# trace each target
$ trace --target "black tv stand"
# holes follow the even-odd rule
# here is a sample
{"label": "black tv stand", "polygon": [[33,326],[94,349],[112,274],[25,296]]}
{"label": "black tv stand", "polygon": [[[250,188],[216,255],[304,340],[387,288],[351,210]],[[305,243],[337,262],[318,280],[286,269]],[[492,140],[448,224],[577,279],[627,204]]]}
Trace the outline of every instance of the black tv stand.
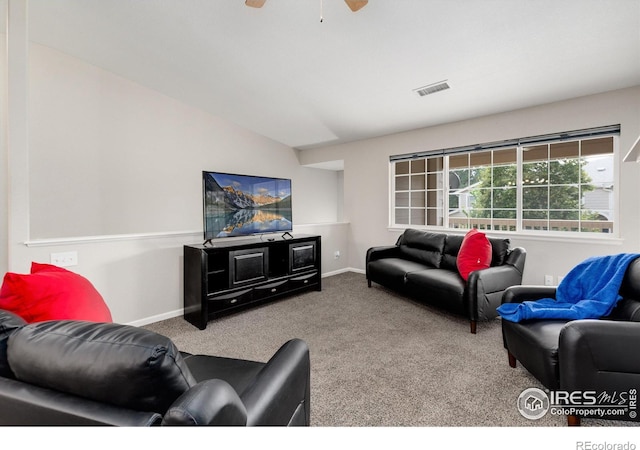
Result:
{"label": "black tv stand", "polygon": [[285,236],[289,236],[289,238],[293,239],[293,235],[292,235],[288,232],[284,232],[286,233],[283,233],[281,237],[284,239],[285,239]]}
{"label": "black tv stand", "polygon": [[259,240],[233,240],[217,239],[214,246],[210,240],[201,245],[184,245],[184,319],[200,329],[205,329],[208,321],[223,315],[280,298],[295,293],[311,290],[321,291],[321,236],[285,234],[267,241]]}

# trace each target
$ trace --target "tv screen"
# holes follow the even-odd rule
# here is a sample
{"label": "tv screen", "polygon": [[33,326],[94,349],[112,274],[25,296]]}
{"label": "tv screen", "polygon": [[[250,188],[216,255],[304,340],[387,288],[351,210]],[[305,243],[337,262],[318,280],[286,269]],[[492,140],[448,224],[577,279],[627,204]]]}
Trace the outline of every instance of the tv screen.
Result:
{"label": "tv screen", "polygon": [[224,173],[203,171],[204,235],[205,242],[217,238],[281,232],[288,232],[292,230],[291,180],[287,179]]}

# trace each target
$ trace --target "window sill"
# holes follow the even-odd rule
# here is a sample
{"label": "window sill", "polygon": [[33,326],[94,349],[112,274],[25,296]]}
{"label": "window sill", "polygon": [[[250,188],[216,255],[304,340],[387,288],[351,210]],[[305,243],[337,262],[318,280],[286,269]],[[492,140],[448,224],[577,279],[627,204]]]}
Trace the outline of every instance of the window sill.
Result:
{"label": "window sill", "polygon": [[[622,245],[625,240],[617,236],[611,235],[592,233],[582,233],[578,235],[574,234],[568,235],[568,233],[547,233],[525,232],[514,232],[487,230],[479,230],[491,236],[502,236],[511,238],[515,240],[522,240],[544,242],[554,242],[572,244],[582,244],[586,243],[598,245]],[[406,228],[411,228],[438,233],[442,233],[464,235],[469,230],[457,229],[449,229],[434,227],[408,227],[390,226],[387,231],[394,232],[403,232]]]}

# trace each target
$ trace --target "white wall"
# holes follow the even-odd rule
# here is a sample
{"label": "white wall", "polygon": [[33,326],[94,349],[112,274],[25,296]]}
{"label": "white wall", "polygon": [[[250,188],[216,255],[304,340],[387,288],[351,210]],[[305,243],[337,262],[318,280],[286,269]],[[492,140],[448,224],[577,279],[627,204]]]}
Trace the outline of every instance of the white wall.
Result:
{"label": "white wall", "polygon": [[336,221],[337,172],[299,167],[296,151],[209,114],[52,49],[38,45],[30,45],[29,131],[31,239],[194,230],[202,228],[201,170],[206,170],[292,178],[294,220],[304,223]]}
{"label": "white wall", "polygon": [[[335,260],[328,254],[323,256],[324,272],[344,270],[348,249],[346,245],[347,224],[336,224],[338,213],[336,200],[341,193],[339,172],[302,167],[296,151],[149,89],[49,48],[31,44],[29,50],[28,93],[28,145],[9,148],[1,154],[3,162],[10,155],[7,173],[28,173],[13,189],[1,188],[3,201],[7,201],[9,222],[18,224],[10,231],[3,230],[2,243],[12,250],[2,259],[8,270],[26,274],[32,261],[48,262],[52,252],[77,251],[79,265],[68,268],[87,277],[103,295],[116,322],[141,324],[181,314],[182,304],[182,245],[202,241],[201,170],[210,170],[292,178],[294,232],[321,234],[326,248],[339,249],[346,258]],[[21,54],[8,59],[22,61],[27,55]]]}
{"label": "white wall", "polygon": [[6,0],[0,0],[0,88],[0,192],[0,274],[4,274],[7,270],[8,249],[6,243],[6,238],[8,234],[8,206],[7,202],[8,184],[8,175],[6,143],[7,143],[6,124],[6,109],[7,105],[6,84],[7,79],[6,50],[6,34],[4,28],[6,21],[7,4]]}
{"label": "white wall", "polygon": [[[400,231],[388,229],[389,187],[389,155],[444,148],[606,125],[621,124],[619,161],[620,162],[640,133],[640,87],[627,89],[454,123],[411,131],[368,140],[301,152],[300,159],[303,164],[315,164],[325,161],[344,160],[344,201],[345,221],[350,222],[349,251],[349,266],[363,270],[366,250],[371,246],[394,243]],[[619,195],[617,208],[620,214],[619,239],[552,239],[510,234],[512,245],[525,247],[527,255],[524,283],[542,284],[545,275],[562,276],[577,263],[589,256],[623,252],[640,252],[640,203],[638,193],[640,189],[640,163],[620,163],[620,176],[615,188]]]}

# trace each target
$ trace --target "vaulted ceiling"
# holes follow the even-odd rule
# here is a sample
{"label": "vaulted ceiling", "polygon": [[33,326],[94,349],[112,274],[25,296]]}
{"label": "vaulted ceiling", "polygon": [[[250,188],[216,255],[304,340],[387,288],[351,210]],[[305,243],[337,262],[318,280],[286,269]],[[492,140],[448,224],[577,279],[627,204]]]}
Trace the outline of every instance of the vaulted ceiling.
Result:
{"label": "vaulted ceiling", "polygon": [[[30,37],[34,42],[49,46],[226,119],[288,146],[304,149],[357,140],[632,86],[640,84],[640,0],[372,0],[358,12],[352,12],[342,0],[270,0],[260,9],[246,7],[243,0],[29,0]],[[417,94],[416,89],[446,80],[449,88],[424,97]]]}

